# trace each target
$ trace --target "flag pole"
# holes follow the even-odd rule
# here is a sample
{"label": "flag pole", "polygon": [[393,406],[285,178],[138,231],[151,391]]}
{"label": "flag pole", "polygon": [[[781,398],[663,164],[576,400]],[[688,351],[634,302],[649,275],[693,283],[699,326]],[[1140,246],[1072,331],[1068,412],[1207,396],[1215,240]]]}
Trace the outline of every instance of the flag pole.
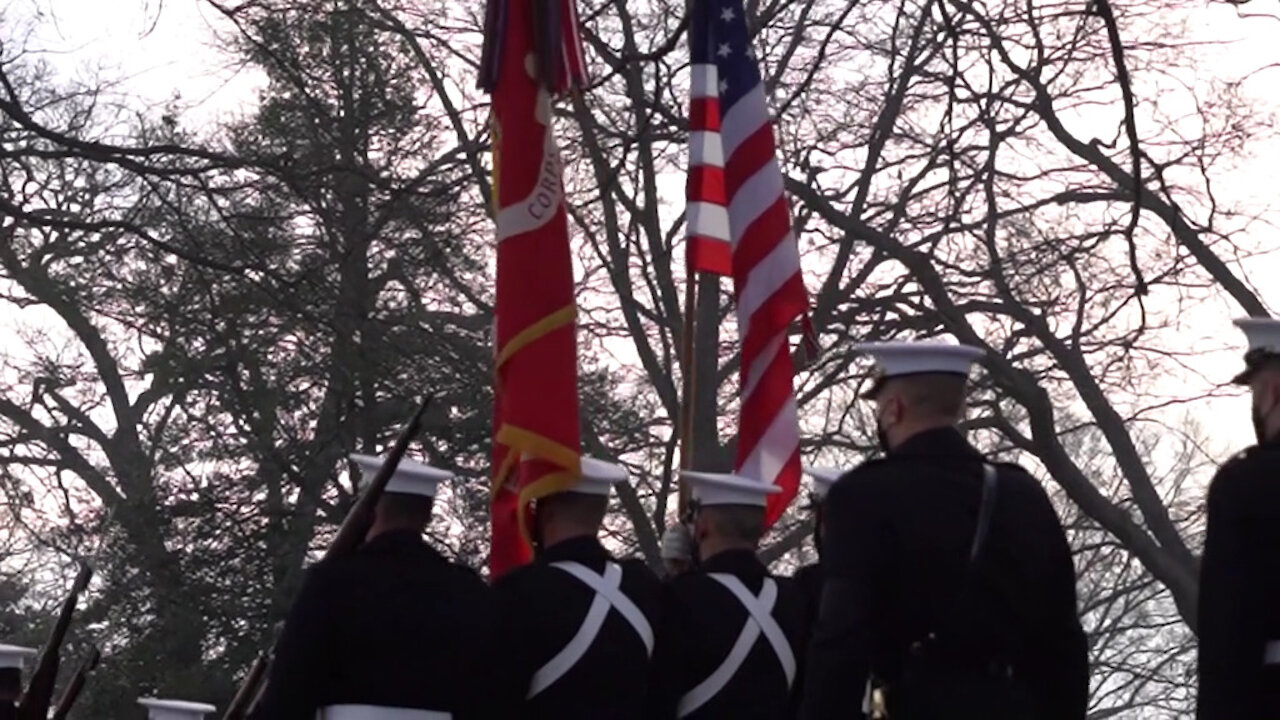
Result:
{"label": "flag pole", "polygon": [[[696,380],[694,351],[697,273],[689,266],[685,283],[685,299],[681,356],[682,366],[682,390],[680,426],[680,469],[693,469],[694,431]],[[681,477],[678,481],[678,518],[683,519],[687,510],[689,489],[687,485]]]}
{"label": "flag pole", "polygon": [[[693,469],[695,401],[696,386],[694,348],[697,287],[697,273],[686,259],[685,297],[681,359],[683,366],[680,429],[680,469]],[[678,489],[677,514],[678,522],[682,522],[686,515],[690,491],[683,478],[678,476]],[[692,20],[693,4],[696,0],[685,0],[685,17]],[[687,28],[689,43],[693,42],[694,24],[691,20]]]}

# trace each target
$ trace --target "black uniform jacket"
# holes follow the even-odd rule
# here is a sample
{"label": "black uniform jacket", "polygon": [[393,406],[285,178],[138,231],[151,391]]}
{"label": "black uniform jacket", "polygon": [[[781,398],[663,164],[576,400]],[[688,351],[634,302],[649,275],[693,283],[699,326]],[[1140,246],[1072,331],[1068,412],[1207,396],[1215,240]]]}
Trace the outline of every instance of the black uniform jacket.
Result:
{"label": "black uniform jacket", "polygon": [[1280,441],[1272,441],[1243,452],[1218,470],[1208,492],[1207,531],[1201,569],[1199,611],[1199,704],[1197,717],[1201,720],[1258,720],[1280,718]]}
{"label": "black uniform jacket", "polygon": [[640,718],[649,683],[649,651],[640,634],[619,611],[611,607],[597,635],[583,656],[563,676],[530,699],[527,695],[533,675],[568,645],[583,625],[597,593],[576,577],[550,564],[567,561],[579,563],[598,575],[604,575],[606,563],[614,562],[622,568],[621,591],[645,615],[652,638],[660,609],[661,581],[641,560],[615,561],[596,538],[584,536],[559,542],[543,551],[533,563],[507,573],[494,584],[502,646],[496,677],[502,710],[495,718],[564,720],[610,718]]}
{"label": "black uniform jacket", "polygon": [[[831,489],[827,499],[823,566],[826,576],[821,607],[808,658],[801,719],[812,720],[859,718],[869,671],[892,690],[910,644],[945,626],[959,646],[974,649],[956,665],[987,668],[989,663],[1009,664],[1042,720],[1081,720],[1087,715],[1088,679],[1087,645],[1077,614],[1074,571],[1070,550],[1056,512],[1040,484],[1018,466],[998,465],[998,493],[990,533],[964,606],[972,610],[955,620],[960,589],[966,576],[981,496],[983,457],[953,428],[928,430],[906,440],[885,459],[868,462],[843,476]],[[964,718],[964,708],[957,708],[953,718]]]}
{"label": "black uniform jacket", "polygon": [[821,562],[803,566],[796,571],[793,579],[803,595],[806,604],[807,614],[811,621],[816,619],[818,610],[820,606],[821,594],[823,586],[823,570]]}
{"label": "black uniform jacket", "polygon": [[455,720],[493,717],[492,708],[485,705],[494,645],[492,600],[489,589],[474,571],[449,562],[413,531],[392,531],[376,536],[350,554],[322,561],[311,568],[285,625],[264,696],[252,715],[255,720],[315,720],[317,710],[326,706],[352,704],[410,708],[452,713]]}
{"label": "black uniform jacket", "polygon": [[[707,574],[722,573],[737,577],[753,595],[759,596],[766,577],[771,577],[752,550],[729,550],[710,557],[695,570],[681,575],[666,586],[654,667],[657,677],[647,713],[651,720],[675,719],[680,698],[715,672],[730,652],[748,620],[748,612],[730,591]],[[720,693],[686,717],[691,720],[780,720],[794,716],[798,683],[788,688],[785,674],[772,646],[761,633],[740,668]],[[790,578],[773,578],[778,587],[777,598],[771,614],[786,637],[798,666],[803,663],[802,638],[806,622],[803,596]]]}

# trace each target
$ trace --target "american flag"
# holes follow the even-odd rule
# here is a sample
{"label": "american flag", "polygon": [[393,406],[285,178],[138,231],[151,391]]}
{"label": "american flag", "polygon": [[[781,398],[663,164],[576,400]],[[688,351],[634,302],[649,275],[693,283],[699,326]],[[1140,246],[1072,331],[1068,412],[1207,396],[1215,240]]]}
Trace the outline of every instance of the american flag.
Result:
{"label": "american flag", "polygon": [[690,166],[687,190],[688,270],[733,276],[742,358],[740,378],[741,407],[736,473],[780,486],[783,492],[771,496],[765,523],[772,525],[795,496],[800,482],[799,433],[788,330],[798,317],[808,331],[808,298],[801,274],[798,247],[791,228],[790,215],[761,76],[751,46],[742,0],[694,0],[691,33],[692,76]]}

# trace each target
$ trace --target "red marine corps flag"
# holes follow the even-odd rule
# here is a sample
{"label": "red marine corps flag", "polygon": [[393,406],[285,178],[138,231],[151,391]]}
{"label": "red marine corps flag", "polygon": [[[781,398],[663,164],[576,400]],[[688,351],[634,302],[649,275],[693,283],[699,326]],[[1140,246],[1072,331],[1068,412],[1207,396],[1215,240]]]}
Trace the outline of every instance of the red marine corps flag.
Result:
{"label": "red marine corps flag", "polygon": [[565,489],[580,478],[580,460],[574,284],[559,154],[552,127],[551,96],[579,86],[586,80],[573,0],[489,0],[480,87],[490,92],[493,157],[493,209],[496,223],[495,394],[491,512],[491,578],[497,577],[532,558],[525,512],[533,500]]}

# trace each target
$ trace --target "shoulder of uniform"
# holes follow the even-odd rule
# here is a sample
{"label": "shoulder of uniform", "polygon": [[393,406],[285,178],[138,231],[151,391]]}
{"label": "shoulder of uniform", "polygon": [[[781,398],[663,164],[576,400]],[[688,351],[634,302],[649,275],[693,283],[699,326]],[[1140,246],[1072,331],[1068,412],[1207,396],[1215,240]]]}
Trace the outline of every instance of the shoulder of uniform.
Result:
{"label": "shoulder of uniform", "polygon": [[828,503],[833,496],[838,498],[847,496],[851,494],[857,495],[879,485],[889,478],[893,477],[896,467],[901,465],[904,461],[900,459],[889,457],[883,457],[866,460],[842,475],[832,487],[828,495]]}
{"label": "shoulder of uniform", "polygon": [[1038,485],[1039,482],[1031,471],[1019,464],[1011,462],[993,462],[992,465],[996,467],[998,471],[1014,476],[1018,476],[1023,478]]}
{"label": "shoulder of uniform", "polygon": [[1235,453],[1223,463],[1223,469],[1249,463],[1271,459],[1280,458],[1280,448],[1270,445],[1253,445]]}
{"label": "shoulder of uniform", "polygon": [[780,585],[785,586],[795,586],[798,582],[798,575],[787,576],[770,573],[767,575]]}
{"label": "shoulder of uniform", "polygon": [[880,457],[866,460],[847,472],[838,479],[837,484],[846,486],[858,484],[884,475],[896,466],[901,464],[903,460],[891,457]]}
{"label": "shoulder of uniform", "polygon": [[327,594],[335,589],[350,585],[349,579],[352,572],[359,572],[351,569],[358,566],[352,562],[353,555],[339,556],[323,558],[306,567],[304,572],[303,591],[307,594]]}
{"label": "shoulder of uniform", "polygon": [[871,473],[877,472],[895,464],[902,462],[902,458],[891,456],[879,456],[881,457],[870,458],[863,461],[845,474],[844,477],[855,477]]}
{"label": "shoulder of uniform", "polygon": [[1242,490],[1251,484],[1250,480],[1259,477],[1264,468],[1280,461],[1280,454],[1275,447],[1255,445],[1237,452],[1221,465],[1210,484],[1209,489],[1210,496],[1221,496],[1235,493],[1237,488]]}
{"label": "shoulder of uniform", "polygon": [[687,591],[701,587],[710,581],[705,572],[695,569],[677,575],[664,585],[674,592],[680,592]]}
{"label": "shoulder of uniform", "polygon": [[633,573],[639,576],[651,577],[656,581],[658,580],[657,575],[644,559],[637,557],[628,557],[619,559],[615,561],[626,573]]}
{"label": "shoulder of uniform", "polygon": [[532,573],[538,566],[534,563],[530,563],[516,568],[511,569],[496,579],[492,581],[491,586],[493,589],[499,591],[508,590],[516,586]]}
{"label": "shoulder of uniform", "polygon": [[448,562],[449,571],[457,581],[487,586],[483,578],[477,570],[469,566],[459,562]]}
{"label": "shoulder of uniform", "polygon": [[321,558],[306,568],[306,574],[309,578],[318,579],[326,578],[341,572],[345,569],[357,563],[357,556],[351,553]]}
{"label": "shoulder of uniform", "polygon": [[1271,466],[1280,462],[1280,448],[1273,445],[1255,445],[1237,452],[1225,461],[1220,467],[1216,477],[1221,478],[1229,476],[1245,475],[1257,468]]}
{"label": "shoulder of uniform", "polygon": [[797,569],[792,577],[798,580],[803,579],[821,572],[821,567],[816,562],[802,566]]}
{"label": "shoulder of uniform", "polygon": [[1014,471],[1029,475],[1030,473],[1025,467],[1017,463],[1001,461],[989,462],[999,469]]}
{"label": "shoulder of uniform", "polygon": [[798,604],[804,602],[804,598],[807,596],[805,579],[802,576],[798,575],[788,577],[775,575],[770,575],[777,585],[779,592],[785,597],[791,598],[791,602]]}

